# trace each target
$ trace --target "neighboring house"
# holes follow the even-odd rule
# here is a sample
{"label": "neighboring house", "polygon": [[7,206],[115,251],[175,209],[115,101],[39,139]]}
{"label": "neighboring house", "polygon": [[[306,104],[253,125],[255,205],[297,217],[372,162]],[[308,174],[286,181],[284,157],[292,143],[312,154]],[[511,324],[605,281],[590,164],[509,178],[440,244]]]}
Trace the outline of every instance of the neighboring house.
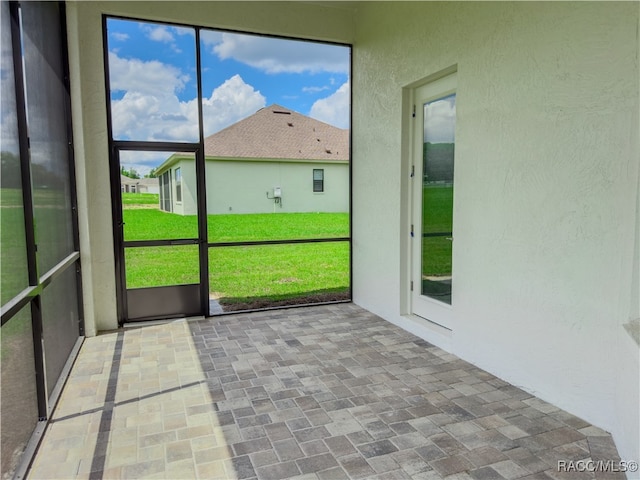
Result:
{"label": "neighboring house", "polygon": [[120,176],[121,184],[121,191],[124,193],[150,193],[159,194],[159,182],[158,178],[146,178],[134,179],[121,174]]}
{"label": "neighboring house", "polygon": [[[303,212],[349,212],[349,131],[332,126],[277,105],[271,105],[205,139],[207,214],[238,213]],[[196,177],[194,155],[175,153],[157,169],[161,190],[160,204],[163,210],[186,215],[196,215]]]}
{"label": "neighboring house", "polygon": [[134,179],[121,174],[120,176],[121,188],[122,193],[139,193],[138,188],[138,179]]}
{"label": "neighboring house", "polygon": [[150,178],[144,177],[146,178],[137,179],[139,191],[139,193],[144,193],[159,194],[159,178]]}

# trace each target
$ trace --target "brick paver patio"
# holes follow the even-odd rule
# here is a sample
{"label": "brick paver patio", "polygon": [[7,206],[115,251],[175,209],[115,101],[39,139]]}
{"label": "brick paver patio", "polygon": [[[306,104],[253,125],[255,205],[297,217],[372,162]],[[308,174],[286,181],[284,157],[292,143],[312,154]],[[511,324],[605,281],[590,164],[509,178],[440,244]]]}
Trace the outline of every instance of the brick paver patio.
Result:
{"label": "brick paver patio", "polygon": [[94,478],[347,479],[352,478],[405,479],[624,478],[623,474],[559,473],[557,461],[620,460],[610,435],[349,303],[186,321],[182,320],[103,334],[85,341],[28,477],[33,478]]}

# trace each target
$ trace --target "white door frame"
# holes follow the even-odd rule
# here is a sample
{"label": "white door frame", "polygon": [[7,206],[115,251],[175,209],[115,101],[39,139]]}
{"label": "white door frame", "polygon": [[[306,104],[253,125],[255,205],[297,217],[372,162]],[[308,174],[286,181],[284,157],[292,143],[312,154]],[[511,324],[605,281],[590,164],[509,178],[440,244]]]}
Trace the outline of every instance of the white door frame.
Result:
{"label": "white door frame", "polygon": [[453,312],[455,284],[452,278],[452,304],[450,305],[421,294],[422,286],[422,230],[423,172],[424,110],[423,105],[430,101],[442,98],[456,92],[457,86],[457,76],[455,72],[427,83],[414,87],[411,91],[411,100],[413,112],[413,117],[410,132],[410,149],[411,175],[410,202],[412,237],[409,257],[410,261],[409,271],[410,279],[410,313],[430,321],[450,330],[453,329]]}

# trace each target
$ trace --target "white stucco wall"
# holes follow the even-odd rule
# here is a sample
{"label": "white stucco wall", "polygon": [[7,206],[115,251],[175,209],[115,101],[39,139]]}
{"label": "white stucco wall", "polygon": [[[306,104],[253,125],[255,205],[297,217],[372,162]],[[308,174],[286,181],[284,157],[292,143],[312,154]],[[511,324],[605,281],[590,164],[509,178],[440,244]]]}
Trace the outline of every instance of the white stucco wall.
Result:
{"label": "white stucco wall", "polygon": [[[356,303],[445,347],[466,359],[612,432],[623,459],[638,457],[638,349],[621,325],[638,314],[638,211],[638,2],[377,2],[358,4],[354,16],[341,9],[304,2],[153,2],[89,2],[67,2],[67,9],[86,327],[88,336],[116,326],[115,284],[112,239],[101,22],[102,13],[353,43],[353,293]],[[458,120],[456,165],[453,334],[441,335],[424,323],[407,317],[408,215],[408,159],[402,155],[407,136],[407,86],[456,64],[458,71]]]}
{"label": "white stucco wall", "polygon": [[[449,349],[459,356],[613,433],[623,459],[637,459],[639,448],[639,353],[622,325],[629,320],[638,282],[632,282],[637,217],[638,163],[638,2],[536,2],[373,2],[358,8],[354,49],[353,106],[353,294],[356,303]],[[404,154],[410,114],[405,87],[456,64],[458,72],[453,271],[453,332],[441,334],[425,322],[403,315],[411,308],[407,301],[409,160]]]}
{"label": "white stucco wall", "polygon": [[[171,178],[171,192],[172,212],[181,215],[195,215],[197,211],[197,188],[195,166],[193,159],[179,159],[169,167]],[[178,201],[177,191],[176,170],[180,168],[181,182],[181,200]]]}
{"label": "white stucco wall", "polygon": [[68,1],[67,14],[74,142],[78,195],[85,320],[87,336],[95,335],[97,331],[117,328],[116,298],[111,217],[105,90],[102,36],[102,15],[107,14],[154,20],[182,23],[252,32],[347,43],[353,40],[353,19],[350,13],[341,8],[303,3],[281,2],[196,2]]}
{"label": "white stucco wall", "polygon": [[[334,163],[311,162],[301,163],[296,162],[230,161],[209,161],[207,163],[207,205],[209,214],[248,213],[270,213],[315,212],[349,212],[349,167],[347,163],[338,164]],[[313,169],[324,169],[324,192],[320,193],[313,192]],[[280,187],[282,192],[281,203],[276,204],[274,200],[267,198],[267,191],[272,198],[274,187]]]}

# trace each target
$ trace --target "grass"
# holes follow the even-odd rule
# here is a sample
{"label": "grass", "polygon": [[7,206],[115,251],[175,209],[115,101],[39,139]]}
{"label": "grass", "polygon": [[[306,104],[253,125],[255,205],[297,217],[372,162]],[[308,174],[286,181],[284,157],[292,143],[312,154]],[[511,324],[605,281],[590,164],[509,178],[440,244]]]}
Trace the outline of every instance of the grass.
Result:
{"label": "grass", "polygon": [[[323,238],[349,237],[349,216],[345,213],[276,213],[272,214],[242,214],[208,215],[208,238],[211,243],[218,242]],[[184,216],[165,212],[155,209],[142,209],[124,208],[123,215],[125,226],[125,241],[160,239],[197,238],[197,217],[193,215]]]}
{"label": "grass", "polygon": [[[210,290],[222,305],[279,302],[296,298],[323,295],[332,295],[347,292],[349,287],[349,242],[328,242],[308,244],[250,246],[209,248],[209,270]],[[126,249],[127,289],[179,284],[195,284],[199,282],[198,252],[196,246],[175,246],[171,247],[143,247]]]}
{"label": "grass", "polygon": [[210,288],[215,293],[221,304],[243,303],[267,298],[271,301],[287,300],[296,297],[348,291],[349,285],[349,242],[328,242],[315,244],[276,245],[223,248],[214,248],[209,250]]}
{"label": "grass", "polygon": [[[213,247],[209,249],[209,277],[211,294],[227,310],[254,308],[284,304],[348,298],[349,286],[349,242],[324,242],[323,243],[253,246]],[[212,215],[208,216],[208,235],[210,243],[249,241],[349,237],[349,215],[345,213],[276,213],[272,214],[246,214]],[[126,248],[125,253],[127,288],[138,288],[199,283],[198,246],[186,246]],[[123,214],[125,225],[125,241],[139,240],[197,238],[197,219],[196,215],[184,216],[165,212],[147,206],[158,202],[149,198],[143,199],[140,194],[125,194]],[[134,203],[138,200],[144,200],[149,203]]]}
{"label": "grass", "polygon": [[150,193],[126,193],[122,192],[122,201],[123,205],[159,205],[159,195]]}
{"label": "grass", "polygon": [[[423,233],[435,233],[452,232],[453,192],[453,186],[425,186],[423,192]],[[428,237],[422,239],[422,276],[450,276],[452,271],[452,241],[446,240],[448,236]]]}
{"label": "grass", "polygon": [[453,197],[453,188],[451,185],[445,186],[437,185],[431,186],[424,186],[423,193],[423,223],[424,233],[452,232]]}
{"label": "grass", "polygon": [[[0,234],[1,256],[0,266],[2,282],[0,286],[0,301],[4,304],[28,286],[28,277],[24,214],[21,189],[14,188],[0,188]],[[71,208],[65,197],[65,191],[56,189],[35,189],[33,193],[35,233],[36,232],[38,276],[44,274],[73,251],[73,241],[71,225]]]}
{"label": "grass", "polygon": [[2,250],[2,256],[0,264],[2,283],[0,289],[0,300],[3,305],[28,286],[28,280],[26,242],[24,232],[24,216],[21,191],[18,189],[0,188],[0,242]]}
{"label": "grass", "polygon": [[181,245],[177,246],[125,248],[126,279],[127,288],[139,288],[157,286],[194,284],[199,283],[199,268],[198,249],[197,245]]}
{"label": "grass", "polygon": [[[349,283],[349,242],[326,242],[328,243],[209,248],[210,289],[223,305],[287,301],[296,298],[348,293]],[[209,242],[217,242],[349,237],[349,215],[332,213],[271,214],[210,215],[208,219]],[[171,246],[126,248],[127,288],[181,284],[199,283],[198,246]],[[158,194],[123,194],[125,240],[197,238],[197,218],[163,212],[153,206],[158,204]],[[2,188],[1,206],[2,268],[2,303],[6,302],[26,286],[24,241],[21,235],[23,222],[20,191]],[[451,186],[425,186],[423,199],[425,232],[451,232],[453,191]],[[451,242],[444,237],[423,238],[423,275],[449,275],[451,271]],[[41,231],[49,230],[49,226],[41,225]]]}

